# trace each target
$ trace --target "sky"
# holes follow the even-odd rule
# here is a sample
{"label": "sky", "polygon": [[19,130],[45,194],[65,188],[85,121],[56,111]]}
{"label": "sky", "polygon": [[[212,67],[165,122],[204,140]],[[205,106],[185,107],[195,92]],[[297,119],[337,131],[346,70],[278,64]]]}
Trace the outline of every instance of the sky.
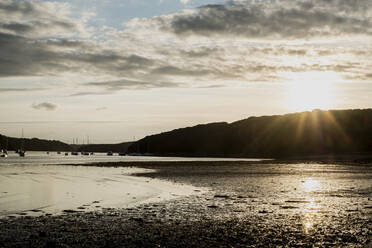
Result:
{"label": "sky", "polygon": [[103,143],[116,143],[140,139],[148,135],[203,123],[226,121],[231,122],[253,116],[280,114],[318,109],[353,109],[372,108],[372,2],[368,0],[233,0],[226,1],[200,0],[74,0],[67,1],[20,0],[0,0],[0,134],[20,137],[23,129],[25,137],[34,137],[60,140],[70,143],[78,137],[80,143]]}

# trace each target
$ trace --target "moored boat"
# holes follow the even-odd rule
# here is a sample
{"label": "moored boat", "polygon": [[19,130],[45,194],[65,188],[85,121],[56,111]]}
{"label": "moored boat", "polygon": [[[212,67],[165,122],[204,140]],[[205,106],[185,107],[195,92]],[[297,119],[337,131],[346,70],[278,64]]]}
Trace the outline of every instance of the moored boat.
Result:
{"label": "moored boat", "polygon": [[25,148],[24,139],[24,132],[22,128],[22,135],[21,148],[18,153],[20,157],[25,157],[26,153],[27,152],[23,149],[25,149],[24,146]]}
{"label": "moored boat", "polygon": [[0,157],[4,158],[8,157],[7,150],[1,150]]}

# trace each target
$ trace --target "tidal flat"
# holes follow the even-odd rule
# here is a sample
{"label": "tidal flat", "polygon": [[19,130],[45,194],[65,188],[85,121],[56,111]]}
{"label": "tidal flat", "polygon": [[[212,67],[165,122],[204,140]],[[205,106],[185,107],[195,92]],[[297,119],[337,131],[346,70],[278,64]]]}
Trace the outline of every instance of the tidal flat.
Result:
{"label": "tidal flat", "polygon": [[372,164],[368,163],[290,161],[264,161],[258,162],[240,161],[185,161],[183,162],[123,162],[90,164],[89,166],[112,167],[136,167],[148,170],[131,175],[143,178],[169,181],[178,185],[194,186],[195,193],[157,202],[145,203],[128,208],[106,207],[86,212],[65,212],[59,215],[25,216],[10,216],[0,220],[0,247],[370,247],[372,232]]}

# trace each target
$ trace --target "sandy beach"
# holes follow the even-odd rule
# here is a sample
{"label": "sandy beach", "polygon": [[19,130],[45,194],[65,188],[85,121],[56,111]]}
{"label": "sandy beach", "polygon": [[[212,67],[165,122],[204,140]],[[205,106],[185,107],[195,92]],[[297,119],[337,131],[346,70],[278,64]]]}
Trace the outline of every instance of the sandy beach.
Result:
{"label": "sandy beach", "polygon": [[372,232],[372,166],[369,162],[364,164],[348,163],[321,163],[292,161],[288,162],[275,162],[271,161],[259,162],[216,161],[202,162],[131,162],[91,164],[90,166],[128,167],[133,166],[149,170],[136,173],[132,175],[140,178],[165,180],[180,185],[193,186],[196,193],[162,201],[141,204],[133,207],[122,208],[118,207],[110,208],[104,207],[94,211],[84,212],[65,212],[59,215],[46,214],[38,217],[28,216],[7,217],[0,220],[0,247],[370,247]]}

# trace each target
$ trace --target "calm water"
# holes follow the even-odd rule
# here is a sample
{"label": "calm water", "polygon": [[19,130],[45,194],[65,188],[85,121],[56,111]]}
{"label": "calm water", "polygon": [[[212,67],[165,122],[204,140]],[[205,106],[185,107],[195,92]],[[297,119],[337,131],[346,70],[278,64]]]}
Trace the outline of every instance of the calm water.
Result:
{"label": "calm water", "polygon": [[[89,211],[106,207],[126,207],[149,201],[156,201],[173,198],[179,196],[192,194],[196,192],[194,187],[183,185],[179,185],[164,181],[131,176],[130,173],[146,172],[145,169],[134,168],[90,167],[76,165],[95,162],[140,161],[192,161],[197,160],[212,161],[221,159],[206,158],[204,159],[138,156],[110,156],[100,153],[88,156],[74,156],[54,153],[38,152],[28,152],[25,157],[20,157],[14,153],[10,153],[8,158],[0,158],[0,218],[11,214],[24,215],[57,214],[65,210]],[[77,164],[75,165],[64,165],[66,164]]]}
{"label": "calm water", "polygon": [[182,185],[178,185],[168,182],[152,179],[130,176],[130,173],[147,171],[145,169],[131,168],[96,167],[78,166],[51,165],[40,165],[32,164],[28,165],[1,165],[0,172],[0,218],[12,214],[24,215],[57,214],[65,210],[89,211],[109,207],[121,208],[131,206],[149,201],[156,201],[168,199],[183,195],[188,195],[194,193],[194,187]]}
{"label": "calm water", "polygon": [[[149,201],[158,201],[182,195],[189,195],[196,192],[194,187],[174,184],[169,182],[130,176],[131,173],[146,172],[146,170],[137,168],[112,168],[75,166],[81,164],[98,162],[139,161],[233,161],[237,160],[254,161],[259,161],[259,159],[199,158],[164,157],[136,156],[108,156],[104,153],[97,153],[87,156],[80,155],[74,156],[70,153],[66,157],[63,151],[60,155],[55,152],[27,152],[26,157],[22,157],[10,151],[8,158],[0,158],[0,217],[12,214],[23,215],[57,214],[65,210],[89,211],[106,207],[126,207]],[[65,164],[75,164],[74,166]]]}
{"label": "calm water", "polygon": [[117,162],[121,161],[125,162],[144,161],[259,161],[262,159],[249,159],[221,158],[198,158],[176,157],[163,157],[141,156],[120,156],[116,154],[112,156],[108,156],[104,153],[96,153],[93,155],[86,156],[80,155],[74,156],[69,153],[69,155],[65,156],[63,151],[60,155],[55,152],[51,152],[48,154],[45,152],[27,152],[25,157],[21,157],[17,154],[11,151],[7,158],[0,158],[0,165],[9,164],[13,165],[14,164],[28,164],[26,165],[35,164],[39,165],[44,164],[80,164],[98,162]]}

